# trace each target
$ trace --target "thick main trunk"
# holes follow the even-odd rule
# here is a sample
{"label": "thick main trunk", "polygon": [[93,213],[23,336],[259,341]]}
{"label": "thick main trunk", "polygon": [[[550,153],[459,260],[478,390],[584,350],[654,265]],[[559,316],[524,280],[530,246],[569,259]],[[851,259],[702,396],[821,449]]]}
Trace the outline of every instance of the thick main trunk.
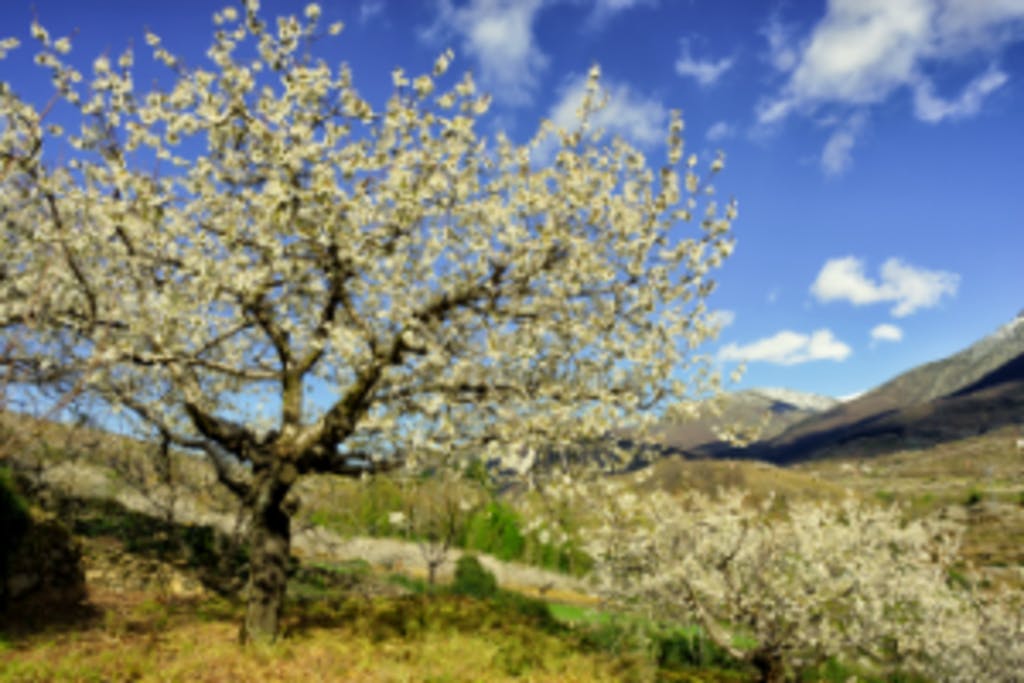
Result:
{"label": "thick main trunk", "polygon": [[758,653],[752,658],[752,663],[758,671],[759,679],[762,683],[784,683],[787,679],[787,673],[782,658],[775,653]]}
{"label": "thick main trunk", "polygon": [[278,477],[268,474],[265,479],[257,481],[257,494],[251,508],[249,536],[250,560],[246,613],[240,636],[241,642],[273,642],[279,633],[287,582],[287,571],[290,552],[290,516],[282,504],[292,484],[283,482]]}

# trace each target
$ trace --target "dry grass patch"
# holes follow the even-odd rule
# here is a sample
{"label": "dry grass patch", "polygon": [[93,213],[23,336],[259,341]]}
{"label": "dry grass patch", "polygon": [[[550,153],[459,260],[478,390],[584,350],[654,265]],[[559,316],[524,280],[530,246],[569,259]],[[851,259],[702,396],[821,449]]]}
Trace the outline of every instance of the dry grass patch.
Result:
{"label": "dry grass patch", "polygon": [[749,493],[756,499],[760,500],[772,494],[783,500],[802,500],[839,501],[850,493],[845,486],[824,480],[813,473],[778,467],[763,462],[738,460],[689,460],[673,457],[659,461],[652,465],[653,472],[643,486],[649,488],[658,487],[670,493],[698,492],[713,496],[720,490],[739,489]]}
{"label": "dry grass patch", "polygon": [[332,607],[314,603],[293,607],[286,622],[284,638],[271,647],[241,647],[236,640],[240,608],[225,601],[182,602],[157,600],[152,594],[96,593],[93,598],[100,614],[72,630],[43,628],[34,633],[6,632],[0,652],[0,681],[302,681],[496,681],[507,680],[550,681],[614,681],[629,677],[636,664],[604,654],[585,651],[568,631],[560,632],[521,615],[470,599],[417,596],[368,600],[354,599]]}

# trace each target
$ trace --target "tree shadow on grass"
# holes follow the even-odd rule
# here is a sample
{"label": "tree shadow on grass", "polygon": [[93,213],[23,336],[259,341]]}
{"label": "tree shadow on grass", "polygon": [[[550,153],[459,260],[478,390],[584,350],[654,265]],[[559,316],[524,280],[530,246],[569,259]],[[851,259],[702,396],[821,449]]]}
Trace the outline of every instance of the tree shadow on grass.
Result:
{"label": "tree shadow on grass", "polygon": [[13,643],[42,634],[59,634],[88,629],[102,622],[103,610],[91,602],[85,601],[70,601],[60,594],[47,594],[45,591],[27,598],[14,601],[0,614],[0,638]]}

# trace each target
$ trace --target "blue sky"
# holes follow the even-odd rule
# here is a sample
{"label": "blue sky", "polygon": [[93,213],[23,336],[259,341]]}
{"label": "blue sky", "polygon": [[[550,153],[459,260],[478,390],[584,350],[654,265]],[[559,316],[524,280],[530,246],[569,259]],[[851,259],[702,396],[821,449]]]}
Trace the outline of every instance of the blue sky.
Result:
{"label": "blue sky", "polygon": [[[831,2],[728,0],[409,0],[324,2],[323,22],[345,21],[341,37],[320,47],[329,59],[351,63],[359,89],[375,104],[390,94],[391,70],[400,65],[412,74],[428,71],[438,53],[449,47],[455,50],[454,72],[472,70],[479,83],[496,97],[491,126],[525,142],[544,116],[568,124],[589,65],[600,63],[612,100],[602,123],[659,159],[671,108],[685,113],[687,148],[710,160],[720,148],[728,160],[717,186],[720,195],[739,199],[738,249],[718,275],[719,288],[710,301],[727,323],[719,340],[708,347],[726,367],[743,358],[749,370],[739,387],[780,386],[842,397],[871,387],[913,366],[950,354],[1000,327],[1024,308],[1024,0],[835,0]],[[32,102],[46,102],[49,85],[43,72],[32,66],[28,27],[34,12],[55,37],[75,30],[73,59],[90,60],[105,49],[116,55],[130,42],[142,47],[145,26],[161,35],[165,46],[195,63],[204,61],[214,14],[225,2],[109,0],[4,0],[0,37],[16,35],[24,44],[1,63],[2,77]],[[301,12],[305,3],[263,1],[265,15]],[[140,72],[151,63],[140,49]]]}

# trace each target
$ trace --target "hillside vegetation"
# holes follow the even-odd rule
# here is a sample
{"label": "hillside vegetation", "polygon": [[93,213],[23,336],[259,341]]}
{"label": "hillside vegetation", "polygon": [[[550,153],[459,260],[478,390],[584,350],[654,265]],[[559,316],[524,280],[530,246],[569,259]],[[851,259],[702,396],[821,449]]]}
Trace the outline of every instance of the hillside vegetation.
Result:
{"label": "hillside vegetation", "polygon": [[[283,642],[255,652],[236,646],[239,582],[224,584],[223,577],[244,573],[244,555],[231,558],[232,500],[220,491],[204,465],[185,453],[171,453],[170,468],[160,468],[151,445],[119,436],[4,415],[4,458],[38,477],[39,490],[74,494],[60,503],[83,548],[90,602],[79,610],[9,619],[0,630],[0,681],[71,680],[513,680],[752,680],[756,673],[713,647],[693,625],[662,623],[598,609],[583,581],[501,562],[501,554],[543,565],[552,561],[525,529],[527,497],[513,490],[501,495],[471,478],[462,485],[484,496],[477,512],[465,516],[460,544],[466,545],[475,518],[477,538],[492,544],[485,566],[500,574],[499,586],[516,590],[476,598],[449,593],[457,551],[449,556],[438,587],[429,587],[419,540],[389,525],[387,511],[412,504],[425,489],[382,476],[364,482],[313,477],[301,490],[296,555]],[[901,504],[909,516],[938,512],[967,522],[963,562],[984,566],[999,586],[1024,565],[1024,462],[1016,450],[1014,429],[1006,428],[983,436],[885,456],[824,460],[787,468],[754,461],[690,460],[674,456],[656,462],[638,492],[659,489],[676,494],[741,488],[757,499],[840,501],[852,494],[863,500]],[[856,669],[832,661],[819,674],[825,680],[846,680]],[[576,525],[585,523],[588,512],[576,510],[569,516]],[[329,533],[351,542],[332,546]]]}

